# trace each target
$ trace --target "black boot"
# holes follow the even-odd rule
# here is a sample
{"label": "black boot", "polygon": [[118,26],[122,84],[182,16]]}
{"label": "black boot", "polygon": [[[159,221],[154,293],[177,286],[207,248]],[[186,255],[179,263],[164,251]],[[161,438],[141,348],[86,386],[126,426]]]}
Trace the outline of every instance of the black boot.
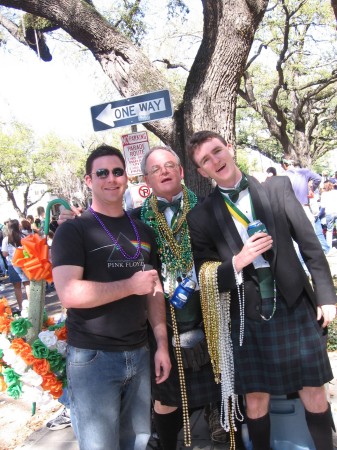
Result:
{"label": "black boot", "polygon": [[220,402],[215,403],[211,403],[205,407],[205,413],[204,418],[208,425],[211,440],[216,443],[225,444],[229,439],[229,435],[220,424]]}
{"label": "black boot", "polygon": [[156,431],[159,437],[160,443],[163,450],[176,450],[177,444],[177,438],[179,432],[183,426],[182,410],[179,407],[177,410],[167,414],[159,414],[155,412],[153,416],[155,425]]}
{"label": "black boot", "polygon": [[332,428],[334,430],[334,424],[331,412],[330,405],[329,405],[326,411],[322,413],[312,413],[306,410],[305,411],[305,415],[308,427],[314,443],[316,450],[333,450]]}
{"label": "black boot", "polygon": [[246,416],[246,421],[249,433],[250,440],[252,441],[253,447],[254,450],[270,450],[270,417],[268,412],[266,415],[260,418],[256,419],[251,419]]}
{"label": "black boot", "polygon": [[[245,446],[242,437],[242,422],[238,420],[235,420],[235,423],[237,430],[235,433],[235,446],[236,450],[245,450]],[[239,407],[241,412],[245,412],[245,408],[242,394],[238,396]]]}

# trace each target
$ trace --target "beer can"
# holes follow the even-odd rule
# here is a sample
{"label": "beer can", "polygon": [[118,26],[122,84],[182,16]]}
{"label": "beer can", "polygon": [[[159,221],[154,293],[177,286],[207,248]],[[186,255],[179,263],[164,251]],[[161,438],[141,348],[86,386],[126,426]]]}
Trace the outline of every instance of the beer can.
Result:
{"label": "beer can", "polygon": [[196,285],[195,281],[187,277],[182,280],[182,281],[177,287],[171,299],[170,300],[171,303],[175,308],[182,309],[186,304],[192,295],[195,289]]}
{"label": "beer can", "polygon": [[265,225],[259,220],[255,220],[255,221],[250,222],[247,229],[247,232],[250,238],[252,236],[256,233],[259,232],[263,232],[268,233],[268,232]]}

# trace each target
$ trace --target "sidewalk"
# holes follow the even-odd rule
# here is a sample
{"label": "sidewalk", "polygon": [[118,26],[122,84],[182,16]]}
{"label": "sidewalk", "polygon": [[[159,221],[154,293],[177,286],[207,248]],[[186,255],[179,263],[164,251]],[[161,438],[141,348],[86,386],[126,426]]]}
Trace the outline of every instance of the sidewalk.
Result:
{"label": "sidewalk", "polygon": [[[57,431],[50,431],[48,428],[44,427],[31,435],[22,445],[17,447],[16,450],[43,450],[47,449],[58,450],[79,450],[72,428],[70,427]],[[229,444],[215,444],[210,440],[208,428],[203,415],[203,410],[194,413],[191,419],[192,443],[191,450],[229,450]],[[329,388],[329,394],[335,422],[337,425],[337,353],[331,353],[330,357],[334,372],[335,377]],[[181,450],[186,449],[183,444],[183,432],[180,432],[178,441],[177,450]],[[152,450],[158,449],[155,440],[150,440],[147,449]],[[337,450],[337,436],[334,434],[334,449]],[[292,417],[289,417],[289,423],[291,426]],[[274,450],[285,450],[279,447]],[[301,450],[306,450],[306,447],[301,447]]]}
{"label": "sidewalk", "polygon": [[[57,450],[79,450],[72,428],[70,427],[57,431],[51,431],[45,427],[31,435],[23,445],[19,446],[16,450],[19,450],[23,449],[28,450],[32,449],[37,450],[44,450],[48,449]],[[229,446],[220,444],[216,445],[211,442],[209,435],[208,428],[203,416],[203,411],[196,411],[191,418],[191,428],[193,445],[189,449],[218,450],[229,449]],[[183,445],[183,435],[182,431],[179,435],[177,450],[186,449]],[[150,440],[147,449],[152,450],[157,449],[157,445],[154,440]],[[114,449],[106,449],[110,450]]]}

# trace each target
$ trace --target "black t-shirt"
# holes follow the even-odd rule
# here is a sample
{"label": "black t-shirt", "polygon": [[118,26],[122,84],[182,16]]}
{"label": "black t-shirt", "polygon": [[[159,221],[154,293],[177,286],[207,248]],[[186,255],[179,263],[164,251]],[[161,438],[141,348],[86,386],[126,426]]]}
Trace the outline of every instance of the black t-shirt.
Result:
{"label": "black t-shirt", "polygon": [[[52,259],[53,267],[68,265],[84,267],[83,279],[104,282],[116,281],[129,278],[137,271],[142,270],[143,264],[149,264],[157,269],[157,250],[154,234],[152,229],[137,219],[132,219],[140,235],[141,247],[141,252],[136,260],[129,259],[123,255],[110,237],[90,212],[86,211],[81,217],[66,222],[57,228],[52,246]],[[69,308],[67,314],[68,343],[73,346],[81,348],[98,349],[109,351],[121,351],[141,347],[147,343],[147,325],[146,296],[133,295],[123,299],[93,308]],[[128,255],[135,256],[137,248],[137,240],[135,232],[129,219],[126,215],[120,218],[113,218],[104,215],[98,214],[105,226]]]}

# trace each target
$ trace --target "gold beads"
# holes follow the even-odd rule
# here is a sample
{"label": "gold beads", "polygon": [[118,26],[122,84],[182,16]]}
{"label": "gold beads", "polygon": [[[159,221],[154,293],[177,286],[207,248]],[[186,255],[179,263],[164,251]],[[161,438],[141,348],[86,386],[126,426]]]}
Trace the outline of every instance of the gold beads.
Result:
{"label": "gold beads", "polygon": [[185,376],[182,359],[181,350],[180,340],[175,313],[173,305],[170,304],[170,308],[172,320],[173,333],[175,340],[176,357],[178,368],[179,379],[181,392],[182,408],[183,417],[184,439],[184,445],[187,447],[191,446],[191,435],[188,402],[186,388]]}

